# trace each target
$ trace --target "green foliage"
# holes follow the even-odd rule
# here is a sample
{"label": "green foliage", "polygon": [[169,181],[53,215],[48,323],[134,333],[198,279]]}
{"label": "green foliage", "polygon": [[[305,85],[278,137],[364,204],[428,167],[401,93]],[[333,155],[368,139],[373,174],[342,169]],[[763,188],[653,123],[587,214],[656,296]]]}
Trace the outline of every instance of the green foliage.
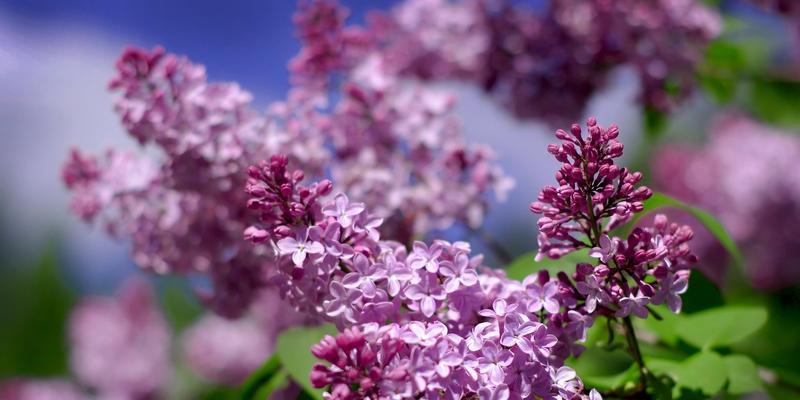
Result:
{"label": "green foliage", "polygon": [[281,376],[286,377],[286,373],[281,368],[281,362],[277,354],[275,354],[263,364],[241,385],[240,392],[240,398],[243,400],[260,398],[261,400],[269,396],[261,396],[262,391],[274,387],[270,384],[276,376]]}
{"label": "green foliage", "polygon": [[723,358],[729,380],[727,391],[733,395],[744,394],[754,392],[762,389],[762,386],[757,367],[753,360],[744,355],[734,354]]}
{"label": "green foliage", "polygon": [[723,346],[729,346],[741,341],[757,331],[767,322],[767,312],[763,308],[755,307],[746,307],[730,306],[711,309],[695,314],[686,316],[678,320],[676,327],[679,337],[686,342],[701,349]]}
{"label": "green foliage", "polygon": [[735,96],[739,80],[735,77],[746,67],[746,56],[742,48],[734,42],[726,40],[716,40],[709,45],[706,52],[704,60],[699,69],[705,72],[700,74],[699,81],[702,86],[711,96],[716,101],[723,104],[730,102]]}
{"label": "green foliage", "polygon": [[752,81],[749,86],[747,105],[750,111],[765,121],[774,124],[796,129],[800,128],[800,86],[800,82],[786,79],[765,79]]}
{"label": "green foliage", "polygon": [[310,350],[311,346],[318,343],[324,336],[329,334],[333,335],[336,331],[335,327],[331,325],[323,325],[323,326],[311,328],[307,327],[296,328],[285,331],[279,337],[276,344],[276,353],[278,358],[286,371],[295,381],[301,385],[306,393],[317,399],[322,399],[322,392],[310,385],[309,375],[314,364],[318,362],[316,358],[311,354]]}
{"label": "green foliage", "polygon": [[543,269],[547,270],[552,274],[562,271],[566,272],[570,274],[574,272],[576,264],[581,263],[594,261],[594,259],[588,256],[588,249],[581,249],[574,252],[567,254],[556,260],[545,258],[537,262],[534,259],[537,253],[533,252],[526,253],[515,260],[510,264],[506,270],[507,276],[511,279],[522,280],[527,276]]}
{"label": "green foliage", "polygon": [[51,245],[45,249],[40,259],[34,264],[25,268],[9,268],[0,281],[0,292],[4,298],[4,308],[0,315],[0,377],[17,376],[44,376],[63,375],[67,373],[68,348],[66,342],[66,332],[69,313],[75,301],[75,295],[64,282],[58,269],[55,247]]}

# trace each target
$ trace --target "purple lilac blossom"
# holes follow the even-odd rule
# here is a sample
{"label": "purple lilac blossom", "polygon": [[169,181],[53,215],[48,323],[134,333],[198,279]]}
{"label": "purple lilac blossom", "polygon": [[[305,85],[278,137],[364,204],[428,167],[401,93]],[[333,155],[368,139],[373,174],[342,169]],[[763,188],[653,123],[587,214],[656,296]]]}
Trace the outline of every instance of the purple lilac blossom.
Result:
{"label": "purple lilac blossom", "polygon": [[[548,151],[563,165],[555,175],[559,187],[546,186],[530,208],[533,213],[542,215],[538,220],[540,245],[538,257],[558,258],[581,248],[589,249],[589,256],[597,259],[598,265],[578,264],[573,278],[576,283],[575,290],[584,302],[586,314],[597,313],[608,316],[625,317],[632,315],[645,319],[648,315],[647,304],[666,304],[671,311],[679,312],[682,304],[679,296],[686,291],[691,267],[697,260],[687,245],[694,232],[687,226],[669,222],[664,215],[657,215],[650,226],[634,228],[627,238],[611,236],[611,231],[630,220],[634,213],[643,211],[643,204],[653,193],[648,187],[637,186],[642,177],[641,173],[616,166],[614,159],[622,156],[623,146],[617,139],[619,132],[618,126],[601,127],[594,118],[589,118],[586,135],[578,124],[573,125],[569,133],[559,129],[555,135],[562,143],[548,146]],[[534,311],[546,305],[546,288],[529,285],[535,296],[541,300],[530,304]],[[576,322],[581,315],[575,315]]]}
{"label": "purple lilac blossom", "polygon": [[[800,247],[800,173],[795,165],[800,154],[800,140],[792,133],[768,127],[735,112],[729,112],[716,120],[710,128],[709,142],[702,148],[694,148],[687,145],[675,144],[663,148],[657,153],[654,164],[655,182],[667,193],[708,210],[718,216],[742,250],[746,259],[747,274],[755,286],[764,290],[774,290],[800,282],[800,268],[796,268],[790,260],[795,259]],[[725,259],[725,252],[713,238],[709,237],[696,245],[704,258]]]}
{"label": "purple lilac blossom", "polygon": [[133,280],[126,283],[113,298],[87,298],[71,314],[69,330],[71,359],[71,369],[80,382],[103,396],[111,398],[146,399],[154,397],[162,393],[169,381],[171,372],[170,353],[170,331],[164,318],[159,311],[151,286],[141,280]]}
{"label": "purple lilac blossom", "polygon": [[541,14],[507,1],[496,2],[429,0],[406,0],[389,13],[372,15],[368,25],[391,68],[424,79],[460,79],[473,82],[495,97],[518,118],[542,118],[559,124],[580,114],[591,96],[603,86],[609,71],[624,65],[633,66],[639,77],[641,103],[662,112],[671,110],[691,93],[695,85],[694,70],[706,46],[721,30],[721,18],[715,11],[694,0],[590,0],[553,0]]}
{"label": "purple lilac blossom", "polygon": [[[287,168],[291,164],[286,156],[278,155],[249,169],[249,207],[259,214],[260,222],[248,227],[245,235],[261,249],[277,258],[268,276],[293,307],[320,320],[332,322],[342,330],[339,336],[326,338],[312,350],[317,357],[332,364],[315,366],[311,379],[315,386],[328,388],[329,398],[354,399],[380,397],[408,398],[445,392],[453,399],[480,395],[532,397],[567,396],[571,399],[585,397],[581,380],[565,371],[562,363],[571,353],[576,355],[592,321],[579,301],[580,294],[561,279],[552,279],[546,274],[535,274],[523,283],[507,279],[502,272],[489,270],[482,265],[482,256],[473,256],[468,243],[437,240],[430,243],[416,242],[411,247],[367,233],[364,224],[374,220],[368,207],[355,203],[342,194],[333,195],[331,181],[304,184],[305,173]],[[279,244],[287,238],[317,243],[323,252],[308,254],[301,260],[296,257],[296,246],[289,251]],[[542,304],[536,312],[529,311],[534,302]],[[530,288],[535,285],[544,288],[538,292]]]}
{"label": "purple lilac blossom", "polygon": [[[251,107],[252,96],[233,83],[208,83],[203,67],[159,48],[149,51],[129,48],[120,59],[110,87],[117,96],[114,107],[128,133],[144,146],[158,148],[160,159],[110,150],[99,158],[73,151],[62,172],[64,184],[73,192],[71,207],[82,219],[104,225],[111,235],[130,240],[134,261],[142,268],[160,274],[203,274],[213,283],[211,291],[199,291],[204,302],[217,313],[231,318],[243,313],[266,284],[263,259],[253,248],[241,244],[241,232],[253,222],[243,206],[249,193],[242,192],[248,166],[277,153],[287,154],[303,171],[319,178],[330,172],[352,197],[375,209],[375,217],[356,228],[375,236],[379,225],[390,236],[404,243],[433,229],[463,223],[477,228],[488,206],[487,193],[494,190],[501,198],[511,185],[487,148],[465,144],[453,112],[453,96],[429,89],[374,67],[374,57],[362,52],[335,49],[339,36],[353,37],[352,46],[362,42],[355,35],[336,31],[342,11],[330,8],[333,2],[315,1],[302,5],[295,19],[305,47],[291,65],[294,85],[286,101],[273,104],[264,114]],[[297,262],[322,251],[316,241],[302,246],[303,237],[287,237],[278,245],[293,253]],[[324,84],[334,68],[352,67],[346,76],[339,76],[342,93],[329,93]],[[338,202],[323,212],[337,214],[345,228],[353,222],[346,216],[358,214],[358,202],[343,209]],[[323,60],[347,56],[348,62]],[[324,65],[302,67],[310,62]]]}

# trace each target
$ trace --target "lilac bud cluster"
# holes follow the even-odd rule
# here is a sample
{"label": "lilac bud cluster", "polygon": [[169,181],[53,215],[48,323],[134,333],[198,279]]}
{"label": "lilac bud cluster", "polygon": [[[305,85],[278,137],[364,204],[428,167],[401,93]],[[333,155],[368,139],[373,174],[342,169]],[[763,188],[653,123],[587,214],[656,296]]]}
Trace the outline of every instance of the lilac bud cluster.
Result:
{"label": "lilac bud cluster", "polygon": [[697,260],[688,247],[688,242],[694,235],[690,227],[668,222],[665,216],[657,215],[652,227],[635,227],[626,239],[612,236],[611,231],[630,220],[633,214],[643,210],[643,202],[653,194],[649,188],[637,185],[642,175],[617,166],[613,161],[622,155],[623,146],[617,139],[619,131],[615,125],[605,128],[598,125],[596,119],[590,118],[587,123],[588,132],[585,136],[579,124],[572,125],[569,133],[558,129],[556,136],[562,143],[548,146],[548,151],[563,165],[555,175],[560,187],[546,186],[531,207],[533,213],[542,215],[539,220],[539,252],[537,259],[544,257],[557,258],[581,248],[589,248],[589,256],[598,259],[598,265],[579,264],[574,276],[576,287],[586,304],[586,311],[621,317],[635,315],[645,319],[648,315],[647,304],[666,304],[674,312],[679,312],[681,307],[680,295],[687,289],[689,269]]}

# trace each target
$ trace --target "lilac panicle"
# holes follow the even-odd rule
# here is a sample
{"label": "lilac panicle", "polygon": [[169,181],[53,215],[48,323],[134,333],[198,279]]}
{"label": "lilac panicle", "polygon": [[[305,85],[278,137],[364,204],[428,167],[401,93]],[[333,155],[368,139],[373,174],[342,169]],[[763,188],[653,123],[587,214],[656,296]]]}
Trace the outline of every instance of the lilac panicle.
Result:
{"label": "lilac panicle", "polygon": [[322,321],[330,321],[342,330],[338,337],[327,337],[311,351],[327,364],[316,365],[311,375],[313,385],[328,388],[328,397],[342,399],[431,397],[444,392],[454,399],[482,396],[488,390],[495,397],[507,394],[524,398],[561,396],[572,399],[585,398],[583,383],[562,364],[569,355],[578,353],[592,319],[578,302],[579,294],[568,284],[557,278],[535,273],[523,283],[507,279],[502,273],[482,267],[482,256],[472,256],[469,243],[436,240],[430,243],[416,242],[409,248],[397,242],[381,239],[381,220],[371,216],[369,208],[333,191],[330,181],[302,185],[303,172],[287,170],[288,157],[277,155],[249,171],[250,208],[259,214],[261,221],[246,229],[246,236],[259,247],[277,257],[268,276],[293,307]]}
{"label": "lilac panicle", "polygon": [[[372,58],[354,48],[364,45],[356,30],[342,27],[341,20],[346,13],[331,1],[314,1],[303,4],[295,19],[305,47],[292,64],[293,86],[286,101],[272,104],[265,114],[257,111],[251,105],[252,96],[234,83],[208,82],[204,67],[159,48],[151,50],[127,49],[119,59],[109,88],[116,94],[114,108],[127,132],[142,145],[157,149],[162,155],[157,160],[134,152],[109,151],[100,157],[88,156],[75,149],[62,170],[62,180],[73,195],[70,208],[84,220],[104,225],[110,234],[130,241],[134,261],[144,269],[157,273],[202,274],[212,282],[211,290],[198,290],[203,301],[217,313],[231,318],[242,314],[268,283],[264,275],[271,260],[264,260],[258,250],[241,242],[241,233],[254,221],[244,204],[256,188],[245,190],[248,167],[275,154],[287,154],[294,162],[286,168],[299,168],[316,179],[331,174],[352,197],[376,210],[374,218],[357,227],[372,236],[380,225],[385,233],[404,243],[435,228],[445,228],[458,222],[477,227],[488,207],[487,194],[493,190],[500,198],[512,184],[495,163],[494,156],[487,148],[466,144],[452,111],[453,103],[451,96],[408,82],[376,67]],[[248,238],[267,240],[266,235],[289,236],[287,232],[272,232],[287,221],[321,213],[319,209],[306,209],[307,194],[299,193],[281,209],[260,211],[273,217],[269,230],[246,231]],[[345,68],[341,93],[331,93],[323,82]],[[291,176],[273,185],[293,185],[303,178]],[[249,206],[258,209],[260,200],[252,200]]]}
{"label": "lilac panicle", "polygon": [[622,155],[623,145],[617,139],[619,132],[618,126],[601,127],[594,118],[589,118],[585,135],[579,124],[573,125],[569,132],[558,130],[555,135],[562,143],[548,146],[548,151],[563,165],[555,175],[559,187],[545,186],[536,201],[530,207],[533,213],[542,215],[539,219],[539,253],[536,258],[557,258],[581,248],[587,248],[589,256],[597,259],[597,265],[579,264],[574,276],[579,300],[585,301],[586,313],[626,317],[633,315],[644,319],[649,315],[648,304],[665,304],[674,312],[679,312],[682,305],[680,295],[686,291],[689,277],[689,269],[697,260],[688,247],[688,243],[693,237],[693,231],[688,227],[669,222],[664,215],[657,215],[651,226],[634,228],[627,238],[613,236],[612,231],[631,219],[634,213],[643,211],[643,204],[653,193],[648,187],[638,185],[643,175],[615,165],[615,159]]}

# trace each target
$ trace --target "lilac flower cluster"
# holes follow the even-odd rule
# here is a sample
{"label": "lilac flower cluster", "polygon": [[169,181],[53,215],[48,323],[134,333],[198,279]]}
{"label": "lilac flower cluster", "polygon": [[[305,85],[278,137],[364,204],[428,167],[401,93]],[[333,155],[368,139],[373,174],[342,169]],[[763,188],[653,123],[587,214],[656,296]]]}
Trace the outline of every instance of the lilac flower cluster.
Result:
{"label": "lilac flower cluster", "polygon": [[170,332],[166,322],[157,307],[151,287],[141,280],[133,280],[126,283],[113,298],[98,297],[86,299],[72,311],[69,328],[69,338],[71,357],[71,371],[77,381],[59,380],[18,380],[3,383],[0,387],[0,398],[14,400],[79,399],[119,399],[142,400],[158,398],[164,395],[172,370],[169,348]]}
{"label": "lilac flower cluster", "polygon": [[[213,292],[201,294],[208,305],[222,316],[236,316],[245,311],[264,286],[264,259],[241,241],[241,232],[252,222],[244,206],[248,194],[243,192],[247,167],[276,153],[288,154],[306,172],[320,178],[330,172],[352,196],[366,202],[387,221],[384,233],[406,243],[413,237],[460,222],[478,226],[487,207],[487,193],[494,189],[500,198],[512,183],[494,163],[494,157],[485,147],[465,145],[452,111],[453,98],[371,69],[374,64],[363,58],[343,83],[341,95],[333,94],[301,76],[311,70],[298,67],[305,62],[319,62],[329,50],[305,48],[293,63],[297,82],[286,102],[273,104],[264,115],[251,108],[251,96],[235,84],[207,82],[203,67],[158,48],[152,51],[128,49],[117,63],[117,74],[109,86],[119,95],[114,106],[128,132],[143,145],[157,146],[162,156],[158,161],[130,152],[110,151],[97,159],[74,150],[63,170],[63,181],[74,194],[71,208],[88,223],[102,218],[110,234],[131,240],[134,261],[145,269],[158,273],[204,274],[213,282]],[[297,19],[303,39],[328,36],[340,12],[326,7],[324,1],[302,6]],[[338,100],[333,110],[320,106]]]}
{"label": "lilac flower cluster", "polygon": [[371,15],[368,28],[376,39],[372,43],[383,55],[385,68],[425,79],[462,79],[476,83],[494,96],[516,116],[522,118],[543,118],[556,123],[571,119],[580,114],[588,100],[604,83],[609,72],[620,66],[632,66],[639,77],[642,104],[663,111],[671,109],[690,93],[695,85],[694,70],[706,46],[721,30],[721,19],[715,12],[694,0],[618,1],[596,0],[587,1],[561,0],[550,1],[542,15],[507,1],[494,2],[431,0],[407,0],[388,13]]}
{"label": "lilac flower cluster", "polygon": [[452,398],[522,396],[581,398],[584,384],[562,363],[571,354],[578,354],[592,320],[566,274],[552,277],[544,271],[520,282],[507,279],[502,272],[491,271],[481,265],[482,256],[470,256],[470,245],[463,242],[450,243],[438,240],[430,244],[415,242],[410,250],[398,242],[381,240],[381,219],[373,217],[362,203],[352,202],[341,192],[330,198],[322,197],[332,190],[328,180],[303,186],[304,173],[287,169],[287,157],[274,155],[271,160],[251,169],[248,190],[252,197],[248,204],[261,215],[261,223],[246,229],[246,236],[256,243],[268,244],[277,259],[271,279],[295,308],[346,329],[338,339],[328,338],[313,353],[335,366],[315,368],[313,383],[321,387],[333,385],[331,396],[350,399],[386,396],[404,398],[447,392]]}
{"label": "lilac flower cluster", "polygon": [[680,295],[687,289],[689,269],[697,260],[688,247],[688,242],[694,235],[690,227],[668,222],[665,216],[657,215],[652,227],[636,227],[625,240],[609,234],[613,230],[629,220],[635,212],[642,212],[643,204],[653,193],[648,187],[637,186],[642,174],[615,165],[614,160],[622,155],[623,146],[617,139],[619,131],[615,124],[605,128],[601,127],[593,117],[587,121],[587,134],[575,123],[568,132],[558,129],[556,136],[562,143],[548,146],[548,151],[563,165],[555,175],[559,187],[545,186],[536,201],[531,204],[531,212],[543,215],[539,220],[539,253],[537,257],[557,258],[581,248],[590,248],[589,256],[598,259],[599,265],[579,264],[574,277],[577,282],[576,288],[585,300],[588,313],[600,308],[606,316],[611,313],[618,317],[637,316],[645,319],[648,314],[647,304],[666,304],[674,312],[679,312],[681,307]]}
{"label": "lilac flower cluster", "polygon": [[[765,290],[778,289],[800,281],[800,268],[796,268],[790,261],[800,248],[800,176],[795,165],[800,153],[800,140],[792,133],[765,126],[742,115],[730,112],[718,118],[711,126],[709,142],[701,149],[678,144],[663,147],[657,154],[654,163],[655,181],[663,190],[681,199],[709,210],[719,217],[744,253],[749,277],[755,286]],[[724,250],[710,237],[696,245],[705,258],[721,259],[720,265],[724,265]]]}

